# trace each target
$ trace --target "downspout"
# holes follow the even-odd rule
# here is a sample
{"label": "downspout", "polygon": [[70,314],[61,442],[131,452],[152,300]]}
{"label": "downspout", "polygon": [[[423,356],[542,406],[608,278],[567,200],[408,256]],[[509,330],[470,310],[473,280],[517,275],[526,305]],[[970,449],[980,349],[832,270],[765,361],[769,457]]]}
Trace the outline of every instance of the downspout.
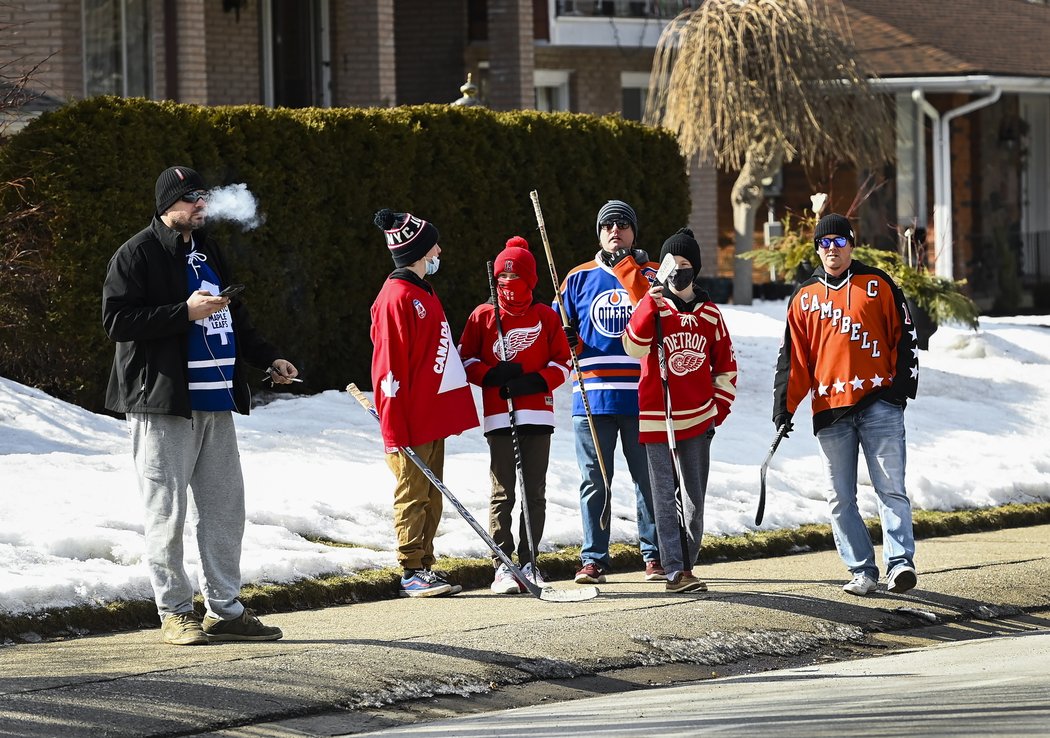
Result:
{"label": "downspout", "polygon": [[[946,211],[943,194],[943,183],[941,173],[941,158],[943,154],[941,142],[940,114],[933,105],[926,100],[922,89],[915,88],[912,92],[912,98],[931,121],[932,139],[932,145],[934,205],[935,252],[938,275],[941,268],[942,236],[945,232],[942,221],[946,219],[950,224],[950,206]],[[925,165],[924,161],[919,161],[920,177],[925,178]]]}
{"label": "downspout", "polygon": [[913,89],[912,96],[931,120],[933,126],[934,210],[936,275],[954,281],[953,227],[951,213],[952,201],[950,127],[951,120],[997,102],[1002,95],[1002,87],[996,86],[990,94],[951,110],[941,115],[925,98],[922,89]]}

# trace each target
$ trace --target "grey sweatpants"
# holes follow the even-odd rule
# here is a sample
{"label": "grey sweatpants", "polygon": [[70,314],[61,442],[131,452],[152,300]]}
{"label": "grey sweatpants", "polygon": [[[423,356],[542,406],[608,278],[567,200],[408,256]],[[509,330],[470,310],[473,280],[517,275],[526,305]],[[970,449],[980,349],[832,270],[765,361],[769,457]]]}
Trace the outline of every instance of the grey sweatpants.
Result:
{"label": "grey sweatpants", "polygon": [[710,463],[710,448],[713,431],[676,443],[684,480],[683,503],[686,526],[688,557],[684,562],[678,517],[676,509],[673,465],[669,445],[665,443],[650,443],[645,445],[649,467],[661,564],[670,579],[680,571],[691,570],[698,557],[704,529],[703,515]]}
{"label": "grey sweatpants", "polygon": [[223,619],[239,618],[244,608],[237,599],[241,587],[240,559],[245,520],[244,487],[232,412],[192,412],[192,419],[168,415],[128,413],[127,418],[145,511],[145,539],[146,559],[160,617],[192,610],[193,587],[184,567],[183,531],[188,516],[194,529],[199,557],[198,582],[209,615]]}

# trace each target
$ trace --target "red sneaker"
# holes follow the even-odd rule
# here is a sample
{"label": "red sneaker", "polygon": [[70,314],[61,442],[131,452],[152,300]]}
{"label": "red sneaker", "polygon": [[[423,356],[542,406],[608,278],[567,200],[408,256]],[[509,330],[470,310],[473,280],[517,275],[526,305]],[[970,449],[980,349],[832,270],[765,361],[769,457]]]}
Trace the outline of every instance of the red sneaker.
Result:
{"label": "red sneaker", "polygon": [[646,561],[645,568],[645,581],[665,581],[667,577],[665,571],[662,567],[659,560]]}
{"label": "red sneaker", "polygon": [[581,569],[577,571],[574,582],[582,584],[592,583],[593,584],[606,582],[606,577],[603,571],[594,563],[586,563]]}

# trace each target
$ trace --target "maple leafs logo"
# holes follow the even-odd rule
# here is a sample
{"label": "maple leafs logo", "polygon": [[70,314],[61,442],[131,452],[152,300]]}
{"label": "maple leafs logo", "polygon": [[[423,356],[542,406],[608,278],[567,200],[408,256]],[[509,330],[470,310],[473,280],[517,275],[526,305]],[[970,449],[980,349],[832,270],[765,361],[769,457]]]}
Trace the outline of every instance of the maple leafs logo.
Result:
{"label": "maple leafs logo", "polygon": [[394,378],[392,371],[388,371],[387,375],[380,381],[380,389],[387,398],[394,398],[396,395],[400,387],[399,381]]}

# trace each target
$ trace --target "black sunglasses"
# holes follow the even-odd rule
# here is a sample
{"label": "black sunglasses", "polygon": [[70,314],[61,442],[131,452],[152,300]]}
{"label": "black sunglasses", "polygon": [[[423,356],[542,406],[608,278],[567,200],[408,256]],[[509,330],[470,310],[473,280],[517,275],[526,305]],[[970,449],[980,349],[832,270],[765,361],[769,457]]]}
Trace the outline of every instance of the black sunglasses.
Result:
{"label": "black sunglasses", "polygon": [[609,220],[607,221],[603,221],[600,225],[603,230],[611,230],[614,226],[620,230],[625,230],[632,226],[628,220]]}
{"label": "black sunglasses", "polygon": [[207,194],[207,190],[195,190],[183,194],[180,199],[185,202],[192,203],[196,203],[198,199],[206,198]]}
{"label": "black sunglasses", "polygon": [[839,248],[845,248],[848,243],[848,238],[841,236],[836,236],[832,237],[824,237],[817,239],[817,245],[823,249],[828,249],[833,245]]}

